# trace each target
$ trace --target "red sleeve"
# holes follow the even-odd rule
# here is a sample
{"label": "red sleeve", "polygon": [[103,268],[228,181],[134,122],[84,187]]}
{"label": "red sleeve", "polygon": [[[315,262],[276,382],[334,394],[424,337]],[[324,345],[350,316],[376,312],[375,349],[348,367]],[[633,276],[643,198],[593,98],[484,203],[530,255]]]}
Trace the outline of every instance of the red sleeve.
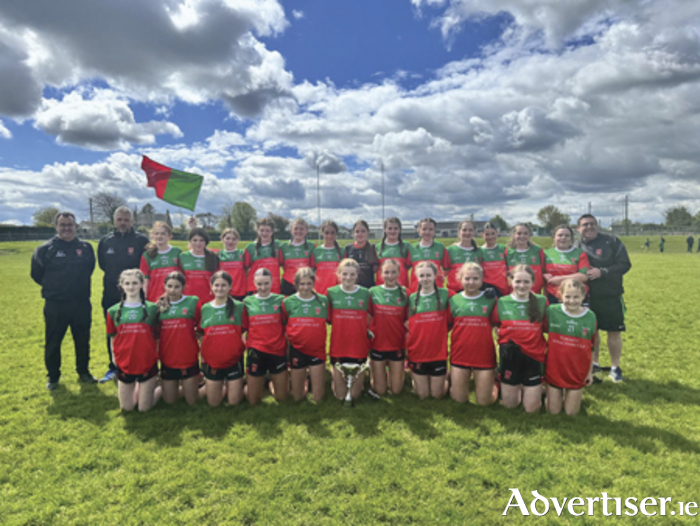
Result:
{"label": "red sleeve", "polygon": [[312,251],[310,258],[310,264],[311,268],[316,269],[316,263],[314,254]]}
{"label": "red sleeve", "polygon": [[289,316],[284,302],[282,302],[282,320],[285,325],[288,322]]}
{"label": "red sleeve", "polygon": [[332,317],[333,307],[329,297],[327,312],[327,323],[331,324],[332,320]]}
{"label": "red sleeve", "polygon": [[249,325],[249,318],[247,312],[247,310],[244,305],[243,310],[243,312],[241,318],[242,333],[248,331]]}
{"label": "red sleeve", "polygon": [[106,327],[106,331],[108,336],[114,335],[118,332],[117,331],[116,327],[109,313],[107,313]]}
{"label": "red sleeve", "polygon": [[278,250],[277,258],[279,263],[283,268],[284,264],[284,257],[283,252],[280,245],[277,250]]}
{"label": "red sleeve", "polygon": [[542,249],[540,249],[539,257],[540,261],[541,269],[542,267],[542,272],[544,271],[545,263],[545,257],[544,250]]}
{"label": "red sleeve", "polygon": [[195,311],[195,315],[194,319],[195,325],[195,331],[199,330],[199,329],[201,322],[201,304],[202,303],[198,302]]}
{"label": "red sleeve", "polygon": [[442,264],[443,269],[448,270],[450,270],[452,265],[451,262],[449,254],[446,247],[445,247],[443,255]]}
{"label": "red sleeve", "polygon": [[590,269],[591,268],[589,260],[586,253],[582,252],[580,255],[578,262],[578,269],[586,268]]}
{"label": "red sleeve", "polygon": [[368,304],[367,313],[372,316],[374,316],[372,296],[370,295],[368,300]]}
{"label": "red sleeve", "polygon": [[247,270],[248,269],[252,266],[252,261],[250,255],[250,254],[247,249],[244,252],[244,266]]}
{"label": "red sleeve", "polygon": [[150,274],[150,269],[148,263],[145,258],[142,255],[139,268],[146,278],[149,278]]}
{"label": "red sleeve", "polygon": [[490,317],[492,326],[500,326],[500,320],[498,314],[498,302],[495,302],[492,310],[491,315]]}
{"label": "red sleeve", "polygon": [[410,250],[409,248],[407,251],[406,260],[407,269],[412,267],[412,260]]}
{"label": "red sleeve", "polygon": [[447,309],[447,319],[448,329],[452,327],[454,320],[452,314],[451,306],[450,305],[448,300]]}

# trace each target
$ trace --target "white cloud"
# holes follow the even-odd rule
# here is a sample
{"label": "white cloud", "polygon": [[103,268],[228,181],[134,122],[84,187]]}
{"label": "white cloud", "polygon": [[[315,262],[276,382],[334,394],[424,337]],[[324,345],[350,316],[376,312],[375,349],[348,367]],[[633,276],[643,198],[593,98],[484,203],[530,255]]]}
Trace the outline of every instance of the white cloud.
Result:
{"label": "white cloud", "polygon": [[8,128],[6,127],[2,121],[0,121],[0,138],[8,139],[12,138],[12,134]]}
{"label": "white cloud", "polygon": [[303,19],[305,16],[304,12],[300,10],[292,10],[292,15],[296,20]]}

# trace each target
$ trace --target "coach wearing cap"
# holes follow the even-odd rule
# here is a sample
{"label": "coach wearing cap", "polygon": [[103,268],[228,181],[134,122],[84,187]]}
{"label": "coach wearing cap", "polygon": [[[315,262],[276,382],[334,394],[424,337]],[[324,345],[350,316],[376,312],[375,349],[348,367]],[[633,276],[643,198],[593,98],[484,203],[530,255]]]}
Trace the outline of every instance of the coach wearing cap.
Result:
{"label": "coach wearing cap", "polygon": [[94,383],[98,381],[89,373],[91,312],[91,279],[95,266],[94,250],[90,244],[76,237],[76,223],[74,214],[70,212],[59,212],[53,221],[58,234],[36,249],[31,260],[31,277],[41,288],[42,296],[45,300],[44,312],[45,326],[45,363],[48,374],[47,390],[57,389],[61,373],[61,344],[69,326],[74,340],[76,359],[76,369],[81,383]]}
{"label": "coach wearing cap", "polygon": [[[625,246],[616,236],[599,233],[597,220],[592,214],[584,214],[579,218],[577,223],[581,238],[574,244],[586,252],[591,266],[587,273],[590,290],[590,308],[596,314],[599,330],[607,331],[607,340],[611,361],[610,377],[617,383],[623,380],[620,362],[622,347],[621,333],[625,330],[625,307],[623,299],[623,275],[630,270],[631,264]],[[599,370],[598,361],[599,338],[597,339],[595,351],[593,354],[594,368]]]}
{"label": "coach wearing cap", "polygon": [[[118,288],[119,277],[122,271],[129,269],[139,268],[142,255],[149,241],[147,237],[132,228],[132,214],[130,209],[124,205],[115,210],[113,218],[115,229],[99,241],[97,253],[99,267],[104,271],[102,305],[105,318],[107,309],[121,301],[121,294]],[[109,358],[109,366],[108,370],[100,382],[107,382],[116,378],[116,368],[113,361],[110,339],[107,337],[107,347]]]}

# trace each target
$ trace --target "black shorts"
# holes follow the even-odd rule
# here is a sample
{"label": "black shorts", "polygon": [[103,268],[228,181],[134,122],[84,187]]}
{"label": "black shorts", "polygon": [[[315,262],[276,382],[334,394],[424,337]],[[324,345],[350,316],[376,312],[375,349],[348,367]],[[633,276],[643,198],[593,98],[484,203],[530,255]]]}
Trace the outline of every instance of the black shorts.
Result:
{"label": "black shorts", "polygon": [[325,361],[315,357],[303,353],[290,345],[289,350],[291,369],[305,369],[308,367],[319,365],[324,365]]}
{"label": "black shorts", "polygon": [[447,360],[438,360],[440,361],[424,362],[409,362],[410,369],[415,375],[436,377],[446,375],[447,371]]}
{"label": "black shorts", "polygon": [[507,385],[522,385],[527,387],[540,385],[542,382],[542,364],[533,358],[522,352],[520,346],[511,342],[499,345],[500,366],[499,370],[501,382]]}
{"label": "black shorts", "polygon": [[199,374],[200,370],[198,363],[191,367],[183,369],[167,367],[161,364],[161,368],[160,375],[162,380],[175,380],[173,381],[184,380],[190,378]]}
{"label": "black shorts", "polygon": [[237,363],[231,367],[223,369],[215,369],[203,362],[202,365],[202,371],[206,379],[213,381],[233,381],[241,379],[244,374],[244,361],[242,356],[238,363]]}
{"label": "black shorts", "polygon": [[143,374],[139,375],[135,375],[129,374],[125,372],[118,367],[116,368],[117,376],[118,381],[127,384],[131,384],[135,382],[140,383],[145,382],[158,375],[158,366],[156,362],[149,371]]}
{"label": "black shorts", "polygon": [[403,361],[405,358],[405,353],[403,350],[389,351],[379,351],[372,349],[369,354],[370,360],[381,361]]}
{"label": "black shorts", "polygon": [[450,367],[453,368],[463,369],[467,370],[467,369],[476,371],[485,370],[491,370],[495,368],[491,367],[474,367],[456,364],[450,362]]}
{"label": "black shorts", "polygon": [[596,315],[599,330],[614,332],[621,332],[625,331],[625,318],[626,308],[622,296],[602,297],[592,297],[590,299],[590,308]]}
{"label": "black shorts", "polygon": [[247,295],[233,295],[232,298],[238,301],[242,302],[246,296]]}
{"label": "black shorts", "polygon": [[294,294],[298,291],[296,291],[296,287],[285,279],[281,279],[281,294],[285,296],[289,296]]}
{"label": "black shorts", "polygon": [[345,357],[331,357],[331,364],[334,365],[337,363],[361,364],[365,363],[366,359],[353,358]]}
{"label": "black shorts", "polygon": [[268,371],[272,375],[287,371],[287,360],[286,356],[279,356],[257,350],[253,348],[249,348],[247,355],[247,372],[249,376],[256,377],[260,377],[265,376]]}

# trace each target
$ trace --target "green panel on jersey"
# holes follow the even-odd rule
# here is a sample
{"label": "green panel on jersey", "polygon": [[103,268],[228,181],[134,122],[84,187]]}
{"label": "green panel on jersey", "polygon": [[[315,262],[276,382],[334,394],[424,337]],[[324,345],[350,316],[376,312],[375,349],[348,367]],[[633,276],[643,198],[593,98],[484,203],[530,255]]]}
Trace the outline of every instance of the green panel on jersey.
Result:
{"label": "green panel on jersey", "polygon": [[167,310],[160,313],[160,320],[191,318],[194,318],[199,299],[195,296],[185,296],[178,303],[172,304],[170,306]]}
{"label": "green panel on jersey", "polygon": [[[580,248],[574,248],[566,252],[561,252],[554,247],[544,250],[545,258],[545,263],[551,265],[569,265],[574,267],[578,267],[580,257],[583,252]],[[586,273],[587,268],[582,268],[577,271],[581,273]]]}
{"label": "green panel on jersey", "polygon": [[382,286],[376,286],[369,289],[372,301],[374,305],[383,305],[405,307],[408,302],[408,296],[405,288],[401,286],[398,286],[394,289],[386,289]]}
{"label": "green panel on jersey", "polygon": [[472,298],[467,298],[461,293],[454,295],[450,298],[451,313],[454,318],[467,316],[472,317],[489,317],[497,298],[489,298],[482,292],[478,297]]}
{"label": "green panel on jersey", "polygon": [[180,248],[176,247],[172,247],[167,253],[158,254],[154,257],[149,256],[145,251],[143,255],[150,269],[166,268],[171,267],[177,267],[177,261],[182,252]]}
{"label": "green panel on jersey", "polygon": [[443,244],[439,242],[435,242],[429,247],[424,247],[420,246],[420,242],[410,245],[410,249],[411,260],[413,264],[420,261],[431,260],[437,260],[442,262],[445,248]]}
{"label": "green panel on jersey", "polygon": [[[410,312],[413,312],[414,306],[418,299],[418,305],[415,314],[418,314],[438,311],[437,294],[432,294],[419,297],[418,293],[413,293],[410,297],[409,304],[410,302]],[[439,287],[436,291],[440,299],[440,305],[443,310],[449,307],[449,292],[445,289]]]}
{"label": "green panel on jersey", "polygon": [[401,260],[405,259],[409,251],[409,244],[404,242],[403,247],[399,244],[393,245],[389,245],[385,244],[382,251],[381,243],[377,243],[376,248],[377,254],[380,259],[397,259]]}
{"label": "green panel on jersey", "polygon": [[281,314],[282,310],[281,306],[284,299],[282,295],[273,293],[268,297],[263,299],[259,299],[254,295],[248,296],[244,298],[244,302],[249,317],[252,317],[262,315]]}
{"label": "green panel on jersey", "polygon": [[548,329],[550,333],[555,333],[583,339],[591,340],[596,330],[596,316],[589,308],[581,317],[575,317],[568,314],[564,311],[562,304],[557,304],[549,307],[547,312],[548,318]]}
{"label": "green panel on jersey", "polygon": [[[279,242],[276,240],[272,243],[268,244],[270,245],[257,247],[255,242],[248,244],[245,249],[248,253],[250,257],[253,262],[261,259],[270,258],[274,258],[278,257],[280,246]],[[274,255],[273,252],[273,244],[274,246]]]}
{"label": "green panel on jersey", "polygon": [[242,303],[234,299],[234,312],[233,321],[226,316],[226,306],[216,307],[210,303],[204,304],[201,309],[201,321],[200,326],[202,329],[213,326],[234,324],[235,325],[241,326],[242,322],[242,316],[244,307]]}
{"label": "green panel on jersey", "polygon": [[[124,324],[142,323],[146,323],[151,326],[154,325],[158,308],[156,304],[147,301],[145,305],[140,305],[136,307],[132,307],[122,306],[120,312],[120,304],[114,305],[107,310],[116,328],[117,327]],[[144,320],[144,310],[147,315]],[[119,321],[117,321],[118,313],[119,315]]]}
{"label": "green panel on jersey", "polygon": [[334,309],[361,310],[366,311],[368,308],[370,297],[369,290],[360,286],[356,292],[350,293],[343,291],[340,285],[328,288],[328,297]]}
{"label": "green panel on jersey", "polygon": [[330,249],[320,246],[314,248],[312,252],[316,263],[323,262],[339,262],[342,258],[342,249],[339,256],[338,251],[335,247]]}
{"label": "green panel on jersey", "polygon": [[[529,320],[528,311],[528,300],[522,301],[518,301],[513,298],[511,294],[498,299],[498,315],[501,321],[518,321]],[[546,305],[546,299],[543,295],[535,294],[534,295],[537,299],[540,310],[544,315]]]}
{"label": "green panel on jersey", "polygon": [[284,260],[297,259],[305,259],[310,257],[314,247],[314,244],[310,242],[307,242],[301,245],[292,245],[291,242],[286,242],[281,245],[280,249],[283,255]]}
{"label": "green panel on jersey", "polygon": [[300,299],[295,294],[284,299],[284,306],[287,313],[290,318],[319,318],[326,319],[328,315],[328,300],[324,295],[319,295],[307,301]]}
{"label": "green panel on jersey", "polygon": [[525,265],[532,266],[541,264],[540,255],[541,248],[537,245],[533,245],[523,252],[519,252],[515,249],[511,247],[508,251],[507,258],[509,267],[513,267],[517,265]]}
{"label": "green panel on jersey", "polygon": [[205,261],[206,259],[204,256],[200,257],[194,256],[190,251],[180,254],[180,264],[183,270],[188,271],[202,271],[206,270],[206,265]]}
{"label": "green panel on jersey", "polygon": [[493,248],[488,248],[484,246],[480,247],[480,249],[482,252],[484,262],[503,261],[505,260],[505,253],[506,247],[502,244],[496,244]]}
{"label": "green panel on jersey", "polygon": [[233,262],[244,261],[244,251],[241,249],[236,249],[232,251],[227,251],[222,249],[218,254],[220,261],[225,262]]}
{"label": "green panel on jersey", "polygon": [[463,264],[467,262],[472,262],[480,264],[483,259],[483,256],[480,248],[470,250],[466,250],[458,245],[451,245],[446,248],[449,255],[450,263],[453,264]]}

